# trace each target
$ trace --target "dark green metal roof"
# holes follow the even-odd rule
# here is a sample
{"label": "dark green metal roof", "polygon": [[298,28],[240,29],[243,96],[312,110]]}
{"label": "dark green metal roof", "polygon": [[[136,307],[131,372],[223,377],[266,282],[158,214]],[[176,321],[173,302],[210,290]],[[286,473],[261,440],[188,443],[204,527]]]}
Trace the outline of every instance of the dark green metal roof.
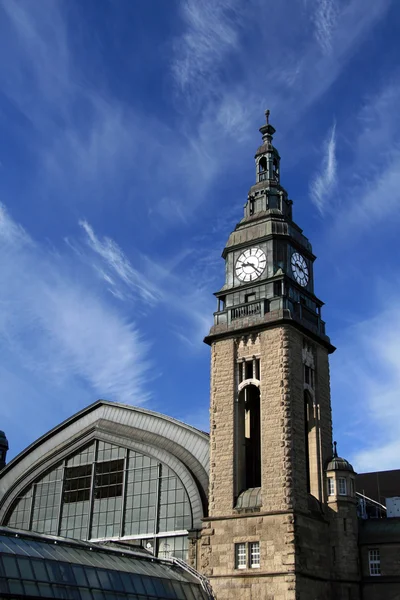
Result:
{"label": "dark green metal roof", "polygon": [[337,443],[335,440],[333,443],[333,454],[331,460],[327,464],[326,471],[349,471],[354,473],[354,470],[351,464],[345,459],[339,456],[337,452]]}
{"label": "dark green metal roof", "polygon": [[261,490],[260,486],[255,488],[250,488],[242,492],[239,496],[236,504],[235,509],[240,510],[253,509],[258,508],[262,505]]}
{"label": "dark green metal roof", "polygon": [[125,550],[52,536],[24,532],[0,526],[0,595],[2,599],[19,597],[34,598],[62,598],[74,600],[143,600],[155,598],[165,600],[206,600],[212,597],[203,578],[193,570],[174,560],[163,560],[135,551]]}
{"label": "dark green metal roof", "polygon": [[326,470],[329,471],[336,471],[334,470],[341,471],[347,471],[354,472],[354,470],[352,466],[346,459],[339,457],[333,457],[329,462],[327,465]]}

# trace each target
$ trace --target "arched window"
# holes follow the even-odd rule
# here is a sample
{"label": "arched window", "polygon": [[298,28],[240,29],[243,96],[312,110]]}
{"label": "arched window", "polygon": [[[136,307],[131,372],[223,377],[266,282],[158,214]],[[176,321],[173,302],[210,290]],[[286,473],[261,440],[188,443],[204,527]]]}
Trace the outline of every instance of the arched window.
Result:
{"label": "arched window", "polygon": [[237,426],[237,487],[238,493],[244,490],[261,486],[261,441],[260,418],[260,391],[258,387],[254,385],[247,385],[241,391],[239,395],[238,405]]}
{"label": "arched window", "polygon": [[186,490],[177,474],[166,465],[153,458],[132,450],[96,440],[62,462],[23,491],[14,502],[4,522],[11,527],[85,540],[89,539],[122,538],[140,540],[145,547],[152,548],[155,554],[170,552],[179,558],[186,558],[187,536],[183,533],[193,527],[191,504]]}
{"label": "arched window", "polygon": [[273,161],[273,177],[277,180],[279,180],[279,163],[277,158],[274,158]]}
{"label": "arched window", "polygon": [[267,160],[265,156],[262,156],[259,161],[258,166],[259,178],[257,180],[262,181],[267,179]]}

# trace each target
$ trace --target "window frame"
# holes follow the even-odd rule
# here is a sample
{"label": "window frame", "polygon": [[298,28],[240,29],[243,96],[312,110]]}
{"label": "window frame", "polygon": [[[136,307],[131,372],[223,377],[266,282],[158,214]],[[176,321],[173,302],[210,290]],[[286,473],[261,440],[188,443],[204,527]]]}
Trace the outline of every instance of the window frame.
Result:
{"label": "window frame", "polygon": [[372,548],[368,550],[368,554],[369,576],[381,576],[381,563],[380,548]]}
{"label": "window frame", "polygon": [[[247,546],[246,542],[240,542],[234,544],[235,561],[235,569],[245,569],[248,567],[247,560]],[[244,557],[244,561],[243,563],[243,559]]]}
{"label": "window frame", "polygon": [[260,543],[259,541],[255,541],[253,542],[249,542],[248,546],[249,564],[250,568],[260,568]]}
{"label": "window frame", "polygon": [[339,477],[338,480],[338,495],[341,496],[346,496],[347,494],[347,479],[344,477]]}
{"label": "window frame", "polygon": [[261,564],[260,555],[260,541],[256,540],[251,542],[238,542],[234,544],[234,549],[235,569],[238,570],[260,568]]}
{"label": "window frame", "polygon": [[328,477],[327,480],[327,485],[328,497],[336,495],[335,494],[335,481],[333,477]]}

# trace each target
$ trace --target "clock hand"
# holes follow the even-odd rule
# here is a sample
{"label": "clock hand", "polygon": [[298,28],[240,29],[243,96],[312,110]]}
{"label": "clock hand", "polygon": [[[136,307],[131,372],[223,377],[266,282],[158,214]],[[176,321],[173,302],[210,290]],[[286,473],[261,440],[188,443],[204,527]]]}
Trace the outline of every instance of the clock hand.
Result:
{"label": "clock hand", "polygon": [[246,267],[246,266],[249,267],[255,268],[255,265],[252,263],[243,263],[243,266]]}

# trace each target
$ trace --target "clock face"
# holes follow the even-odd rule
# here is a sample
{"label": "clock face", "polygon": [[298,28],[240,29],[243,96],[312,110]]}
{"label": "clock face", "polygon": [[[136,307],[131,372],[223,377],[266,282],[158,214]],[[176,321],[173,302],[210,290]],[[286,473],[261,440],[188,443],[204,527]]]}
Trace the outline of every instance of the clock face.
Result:
{"label": "clock face", "polygon": [[242,281],[246,282],[253,281],[262,275],[266,265],[266,255],[260,248],[254,247],[244,251],[237,260],[235,268],[236,276]]}
{"label": "clock face", "polygon": [[300,285],[304,287],[308,284],[309,278],[309,274],[308,267],[306,261],[302,255],[294,251],[291,258],[291,265],[294,278]]}

